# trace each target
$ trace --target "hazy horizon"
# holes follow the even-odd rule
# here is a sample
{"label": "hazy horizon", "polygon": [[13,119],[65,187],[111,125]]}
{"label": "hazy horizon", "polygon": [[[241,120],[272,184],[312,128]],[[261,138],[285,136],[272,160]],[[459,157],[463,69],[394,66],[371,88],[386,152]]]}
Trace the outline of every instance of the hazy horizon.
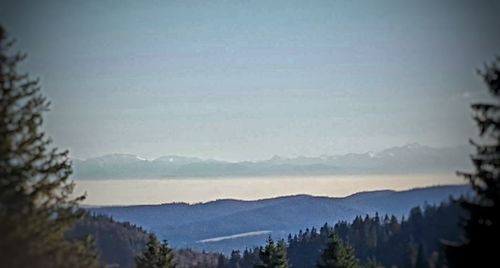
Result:
{"label": "hazy horizon", "polygon": [[47,118],[46,130],[60,148],[69,149],[73,157],[86,158],[111,153],[132,153],[153,159],[164,152],[233,161],[265,159],[273,155],[317,155],[375,151],[392,146],[416,142],[432,146],[460,146],[476,135],[468,108],[470,103],[484,97],[483,85],[473,72],[500,50],[500,37],[496,34],[500,24],[498,17],[500,6],[497,1],[483,1],[479,4],[467,1],[423,1],[402,3],[390,0],[374,3],[355,1],[216,1],[45,1],[41,2],[0,0],[0,21],[17,41],[15,48],[27,53],[29,57],[21,67],[35,77],[40,77],[42,90],[54,104]]}
{"label": "hazy horizon", "polygon": [[[455,148],[463,146],[478,134],[469,111],[469,104],[487,98],[486,90],[474,71],[500,51],[500,4],[495,1],[472,2],[451,0],[407,2],[389,0],[373,3],[362,1],[229,1],[225,0],[203,1],[35,1],[0,0],[0,22],[17,42],[13,49],[28,53],[28,58],[20,67],[34,77],[40,77],[42,92],[53,102],[44,127],[56,146],[70,151],[71,158],[84,159],[114,153],[129,153],[149,160],[164,155],[192,156],[233,162],[264,160],[276,155],[287,157],[333,155],[381,151],[396,146],[417,143],[437,148]],[[385,177],[364,174],[361,167],[357,178],[338,175],[328,179],[313,177],[314,185],[305,177],[286,180],[267,177],[236,179],[229,177],[206,180],[191,179],[183,181],[149,181],[77,182],[77,192],[89,191],[89,202],[164,202],[168,200],[191,201],[230,197],[253,198],[296,193],[334,195],[374,189],[396,189],[445,183],[458,183],[459,179],[436,174],[420,177],[412,173],[422,161],[435,170],[435,164],[447,163],[445,157],[429,156],[428,163],[413,154],[414,166],[400,162],[400,170],[389,158],[384,164]],[[170,174],[211,175],[210,169],[187,167],[178,174],[175,167],[169,167]],[[115,174],[143,176],[137,167],[123,164]],[[100,163],[87,169],[90,178],[102,176]],[[390,173],[401,172],[406,168],[409,174],[403,179]],[[456,169],[455,162],[443,168],[450,174]],[[373,162],[367,161],[366,170],[373,171]],[[262,186],[271,183],[269,192],[262,192]],[[250,184],[244,189],[236,189],[242,182]],[[155,170],[160,178],[165,168]]]}
{"label": "hazy horizon", "polygon": [[77,180],[74,196],[87,193],[87,197],[82,204],[87,205],[105,206],[118,205],[140,205],[170,203],[176,202],[195,203],[213,201],[219,199],[229,199],[252,200],[302,194],[318,196],[337,197],[343,197],[359,192],[381,190],[406,190],[432,186],[465,184],[464,179],[451,173],[446,174],[414,174],[410,175],[400,174],[354,175],[306,176],[287,177],[283,176],[266,176],[247,178],[204,178],[160,179],[98,180]]}
{"label": "hazy horizon", "polygon": [[[409,144],[404,146],[387,148],[380,152],[340,155],[334,157],[296,158],[273,158],[259,162],[222,162],[223,164],[207,160],[170,157],[166,159],[147,160],[134,155],[112,155],[75,162],[76,194],[89,193],[84,205],[124,205],[157,204],[175,202],[197,203],[229,198],[244,200],[251,200],[301,194],[320,196],[341,197],[363,191],[384,190],[406,190],[418,187],[465,183],[463,179],[454,175],[454,171],[459,170],[465,171],[470,168],[465,150],[438,149],[417,144]],[[318,169],[326,174],[318,174]],[[421,160],[428,157],[428,161]]]}

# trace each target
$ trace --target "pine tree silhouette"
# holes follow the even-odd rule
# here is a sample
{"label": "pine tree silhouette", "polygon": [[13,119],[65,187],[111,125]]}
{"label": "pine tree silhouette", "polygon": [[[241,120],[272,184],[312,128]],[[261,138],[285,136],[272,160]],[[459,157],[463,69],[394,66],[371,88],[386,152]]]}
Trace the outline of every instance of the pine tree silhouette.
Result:
{"label": "pine tree silhouette", "polygon": [[353,248],[348,245],[345,245],[337,235],[333,232],[329,235],[329,239],[326,248],[324,249],[319,262],[317,265],[318,268],[354,268],[359,267],[358,261],[355,256]]}
{"label": "pine tree silhouette", "polygon": [[65,238],[65,233],[83,214],[76,206],[84,197],[70,198],[74,185],[69,179],[72,170],[67,151],[61,152],[54,148],[50,139],[46,137],[42,129],[44,112],[48,111],[50,104],[41,93],[38,80],[29,79],[28,74],[18,73],[17,66],[26,56],[20,53],[8,54],[14,42],[8,39],[5,29],[0,25],[0,197],[0,263],[2,267],[94,267],[99,264],[90,239],[71,241]]}
{"label": "pine tree silhouette", "polygon": [[286,245],[283,239],[279,241],[275,244],[271,237],[269,237],[266,246],[260,250],[259,255],[261,264],[255,265],[256,268],[288,268],[288,261],[286,253]]}
{"label": "pine tree silhouette", "polygon": [[147,243],[145,251],[141,255],[136,257],[136,262],[137,268],[175,268],[176,266],[174,262],[174,254],[172,249],[168,245],[167,241],[159,242],[153,234],[151,234]]}
{"label": "pine tree silhouette", "polygon": [[497,255],[498,251],[494,245],[500,240],[500,122],[500,58],[491,64],[486,65],[484,70],[478,72],[485,82],[492,97],[491,101],[487,103],[478,103],[471,106],[474,113],[474,118],[479,129],[479,133],[483,140],[482,144],[471,141],[477,152],[471,157],[475,168],[475,173],[458,173],[468,180],[476,195],[470,199],[464,198],[459,201],[461,205],[468,213],[468,218],[463,224],[463,241],[455,244],[449,243],[446,247],[446,253],[448,261],[450,267],[500,267],[500,262]]}

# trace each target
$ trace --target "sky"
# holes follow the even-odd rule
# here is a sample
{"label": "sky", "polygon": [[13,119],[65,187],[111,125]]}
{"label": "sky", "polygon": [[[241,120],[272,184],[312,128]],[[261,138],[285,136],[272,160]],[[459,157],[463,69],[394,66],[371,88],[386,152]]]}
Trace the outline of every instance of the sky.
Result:
{"label": "sky", "polygon": [[29,54],[29,58],[20,68],[41,79],[42,91],[52,100],[52,110],[47,116],[46,129],[60,148],[69,149],[73,157],[84,158],[113,153],[130,153],[149,158],[172,154],[234,161],[265,159],[274,155],[289,156],[311,156],[372,151],[414,142],[437,147],[461,146],[477,134],[468,107],[470,103],[484,98],[485,88],[474,71],[500,53],[500,4],[496,1],[388,1],[221,1],[26,1],[0,0],[0,22],[17,41],[16,48]]}

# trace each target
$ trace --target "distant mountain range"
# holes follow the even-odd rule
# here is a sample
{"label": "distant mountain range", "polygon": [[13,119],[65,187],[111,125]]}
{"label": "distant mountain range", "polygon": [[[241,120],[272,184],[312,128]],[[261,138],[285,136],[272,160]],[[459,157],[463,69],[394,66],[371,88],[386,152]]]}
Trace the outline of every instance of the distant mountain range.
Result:
{"label": "distant mountain range", "polygon": [[155,233],[162,239],[167,239],[174,246],[179,248],[187,247],[202,250],[227,252],[233,249],[244,249],[263,244],[270,233],[275,238],[285,237],[289,233],[296,233],[300,229],[304,230],[313,226],[320,227],[326,222],[333,224],[341,220],[351,221],[358,215],[373,215],[377,212],[381,215],[392,214],[402,217],[413,207],[428,204],[436,204],[448,200],[450,196],[456,197],[471,193],[469,186],[438,186],[397,192],[388,190],[358,193],[344,198],[336,198],[301,195],[281,197],[252,201],[246,201],[227,199],[197,204],[176,203],[157,205],[125,206],[89,208],[93,213],[108,215],[119,221],[129,221]]}
{"label": "distant mountain range", "polygon": [[124,154],[115,154],[82,160],[74,159],[75,179],[123,179],[156,178],[201,177],[258,176],[297,176],[351,174],[429,173],[451,172],[470,167],[468,153],[466,147],[444,148],[435,148],[414,143],[403,146],[390,148],[379,152],[357,153],[329,156],[284,158],[286,157],[275,156],[267,160],[257,161],[230,162],[192,157],[184,157],[172,155],[159,157],[153,160],[147,160],[134,155]]}

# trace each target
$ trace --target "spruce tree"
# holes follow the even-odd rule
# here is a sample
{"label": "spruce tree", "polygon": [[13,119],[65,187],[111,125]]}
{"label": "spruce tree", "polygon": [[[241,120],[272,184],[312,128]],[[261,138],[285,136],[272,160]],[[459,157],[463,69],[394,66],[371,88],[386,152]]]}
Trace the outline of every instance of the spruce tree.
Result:
{"label": "spruce tree", "polygon": [[223,254],[219,254],[217,262],[217,268],[225,268],[227,263],[227,260]]}
{"label": "spruce tree", "polygon": [[49,108],[50,104],[42,94],[38,80],[33,80],[26,74],[18,72],[18,64],[27,56],[23,54],[9,52],[15,42],[8,38],[5,30],[0,24],[0,196],[0,264],[4,267],[94,267],[99,264],[90,240],[70,240],[65,238],[65,233],[83,214],[78,208],[78,203],[84,197],[70,198],[74,185],[69,179],[72,170],[67,151],[61,152],[54,147],[43,131],[43,115]]}
{"label": "spruce tree", "polygon": [[500,56],[493,64],[486,65],[484,70],[478,72],[487,86],[492,99],[488,102],[474,104],[471,106],[479,131],[480,136],[483,140],[480,144],[471,140],[476,152],[471,158],[476,170],[472,173],[458,173],[467,179],[475,193],[473,197],[460,199],[460,203],[469,216],[463,223],[463,238],[461,242],[454,244],[449,243],[446,247],[446,253],[448,261],[450,267],[500,267],[500,261],[497,248],[494,246],[500,239],[500,118]]}
{"label": "spruce tree", "polygon": [[158,267],[165,268],[175,268],[176,266],[174,260],[174,254],[173,250],[169,247],[167,240],[163,240],[160,246],[159,253],[158,263]]}
{"label": "spruce tree", "polygon": [[281,240],[276,243],[269,236],[266,246],[260,250],[259,255],[261,263],[255,266],[257,268],[288,268],[288,261],[286,251],[286,245],[284,241],[285,240]]}
{"label": "spruce tree", "polygon": [[141,255],[136,257],[136,262],[137,268],[175,268],[176,266],[174,262],[174,254],[172,249],[168,245],[167,241],[159,242],[156,237],[152,234],[150,234],[149,239],[147,243],[145,251]]}
{"label": "spruce tree", "polygon": [[318,268],[355,268],[359,267],[358,261],[355,256],[353,248],[348,245],[344,244],[338,236],[333,232],[329,236],[328,242],[326,247],[323,251],[321,258],[317,265]]}

